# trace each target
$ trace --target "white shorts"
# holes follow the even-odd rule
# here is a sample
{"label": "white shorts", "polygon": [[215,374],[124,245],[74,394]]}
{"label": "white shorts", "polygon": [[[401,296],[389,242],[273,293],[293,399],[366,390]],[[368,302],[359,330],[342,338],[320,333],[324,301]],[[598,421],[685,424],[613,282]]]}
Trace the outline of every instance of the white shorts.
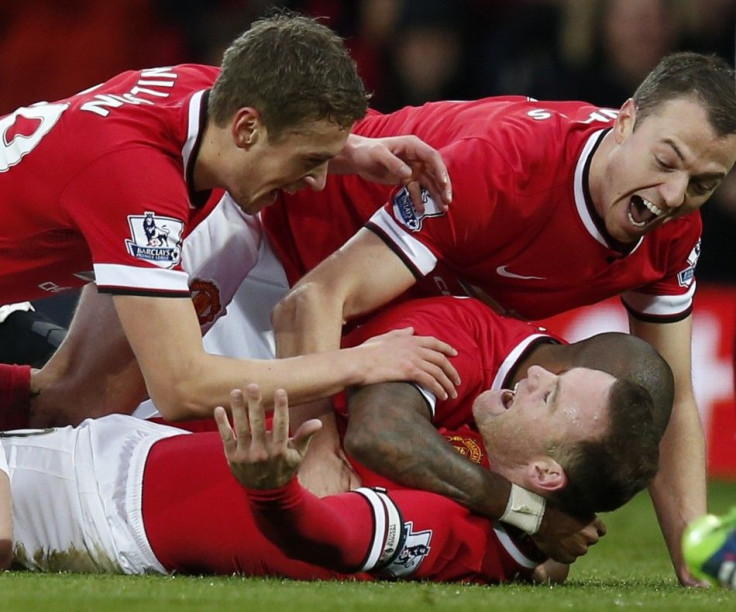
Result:
{"label": "white shorts", "polygon": [[142,521],[141,504],[143,470],[149,450],[157,440],[187,432],[121,415],[113,415],[85,421],[77,428],[70,427],[47,430],[30,430],[1,433],[0,441],[8,462],[13,503],[15,561],[27,569],[43,571],[108,572],[133,574],[166,572],[150,548]]}

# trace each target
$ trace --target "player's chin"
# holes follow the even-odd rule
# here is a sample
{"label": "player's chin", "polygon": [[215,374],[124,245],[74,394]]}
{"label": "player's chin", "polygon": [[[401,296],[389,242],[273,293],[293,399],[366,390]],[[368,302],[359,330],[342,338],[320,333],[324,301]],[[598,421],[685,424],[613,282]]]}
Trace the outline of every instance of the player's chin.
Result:
{"label": "player's chin", "polygon": [[277,189],[272,189],[250,200],[248,205],[242,207],[245,212],[251,215],[255,215],[262,210],[275,203],[281,190]]}
{"label": "player's chin", "polygon": [[486,390],[477,396],[473,404],[472,410],[476,423],[485,419],[502,414],[505,410],[498,391],[492,390]]}

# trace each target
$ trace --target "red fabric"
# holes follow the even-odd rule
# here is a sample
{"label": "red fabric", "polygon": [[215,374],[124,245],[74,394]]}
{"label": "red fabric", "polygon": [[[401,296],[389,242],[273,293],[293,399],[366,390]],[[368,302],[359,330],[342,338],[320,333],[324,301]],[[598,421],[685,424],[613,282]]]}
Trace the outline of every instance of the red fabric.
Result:
{"label": "red fabric", "polygon": [[[698,212],[674,220],[647,234],[635,250],[628,252],[608,236],[588,196],[586,164],[596,138],[612,125],[615,112],[579,102],[536,102],[520,97],[499,97],[466,102],[439,102],[406,108],[388,115],[370,113],[353,131],[368,138],[413,133],[440,151],[452,177],[454,200],[447,215],[431,212],[419,220],[409,209],[402,192],[392,193],[389,186],[371,184],[355,176],[329,176],[324,191],[286,194],[263,214],[264,227],[292,282],[319,263],[354,234],[369,217],[369,225],[422,281],[417,284],[427,293],[462,294],[461,284],[476,286],[492,297],[506,313],[533,321],[632,290],[653,297],[661,320],[687,316],[692,300],[686,297],[692,286],[701,222]],[[638,315],[649,316],[638,299],[627,303]],[[383,205],[381,213],[370,216]]]}
{"label": "red fabric", "polygon": [[[0,293],[5,303],[35,299],[85,284],[94,265],[97,283],[101,290],[112,292],[144,292],[175,296],[190,295],[180,262],[180,250],[175,244],[192,214],[185,172],[188,139],[201,135],[201,125],[190,124],[190,108],[198,108],[196,93],[210,88],[219,71],[209,66],[182,65],[174,67],[122,73],[96,88],[55,103],[38,105],[4,117],[0,131],[10,155],[0,173],[0,211],[4,226],[3,245],[0,251]],[[144,218],[169,237],[164,245],[144,235]]]}
{"label": "red fabric", "polygon": [[[230,473],[217,433],[198,433],[167,438],[153,445],[147,460],[143,478],[142,511],[146,534],[157,558],[169,572],[291,577],[297,579],[340,579],[371,580],[375,577],[367,573],[344,573],[360,569],[373,546],[380,544],[375,513],[362,495],[355,492],[319,498],[306,491],[295,480],[276,490],[246,492]],[[389,492],[404,519],[407,541],[402,553],[386,571],[406,579],[492,583],[529,575],[529,569],[519,565],[510,551],[515,548],[527,556],[533,552],[530,542],[514,542],[510,549],[499,539],[489,520],[474,515],[449,499],[423,491],[398,490]]]}
{"label": "red fabric", "polygon": [[27,365],[14,365],[0,364],[0,430],[7,430],[28,427],[30,405],[30,389],[31,367]]}

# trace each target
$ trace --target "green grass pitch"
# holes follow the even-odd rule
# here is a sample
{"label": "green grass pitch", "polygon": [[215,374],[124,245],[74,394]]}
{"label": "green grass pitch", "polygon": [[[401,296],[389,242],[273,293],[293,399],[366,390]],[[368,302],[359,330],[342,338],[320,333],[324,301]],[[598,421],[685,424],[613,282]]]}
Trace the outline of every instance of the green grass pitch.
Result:
{"label": "green grass pitch", "polygon": [[[563,586],[544,586],[508,585],[485,587],[448,584],[382,583],[316,583],[231,577],[85,576],[65,574],[33,574],[22,572],[0,573],[0,610],[58,610],[108,612],[173,609],[180,611],[230,610],[275,612],[324,610],[332,612],[374,610],[412,611],[417,610],[499,611],[600,610],[736,610],[736,593],[719,589],[683,589],[676,583],[648,496],[643,493],[623,509],[604,517],[610,533],[573,567],[567,584]],[[710,511],[720,513],[736,503],[736,482],[710,482]]]}

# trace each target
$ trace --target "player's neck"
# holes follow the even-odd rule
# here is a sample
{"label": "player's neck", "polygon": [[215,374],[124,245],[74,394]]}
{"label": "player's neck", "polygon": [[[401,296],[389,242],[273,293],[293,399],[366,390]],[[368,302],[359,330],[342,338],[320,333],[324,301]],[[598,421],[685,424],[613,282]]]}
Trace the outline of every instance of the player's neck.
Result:
{"label": "player's neck", "polygon": [[219,152],[223,150],[220,140],[225,136],[220,128],[218,128],[209,121],[206,127],[199,148],[196,152],[192,177],[192,190],[196,192],[208,190],[222,186],[218,182],[217,163],[223,164],[227,161],[218,158],[220,157]]}

